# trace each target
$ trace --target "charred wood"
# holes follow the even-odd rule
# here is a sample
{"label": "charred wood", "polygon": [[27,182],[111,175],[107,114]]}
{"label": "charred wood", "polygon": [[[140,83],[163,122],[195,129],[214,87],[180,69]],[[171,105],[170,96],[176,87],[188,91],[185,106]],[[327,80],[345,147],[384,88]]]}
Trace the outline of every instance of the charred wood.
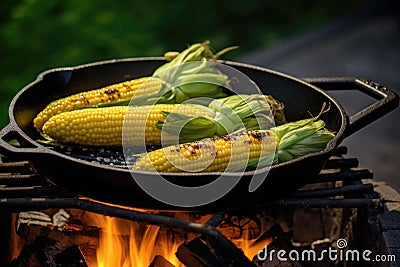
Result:
{"label": "charred wood", "polygon": [[79,247],[81,252],[89,262],[95,262],[96,258],[96,250],[99,244],[100,229],[97,227],[80,224],[76,220],[72,224],[69,219],[69,215],[63,210],[59,210],[50,216],[47,213],[34,211],[21,213],[19,215],[17,227],[17,235],[23,239],[26,244],[36,243],[37,238],[44,238],[52,241],[55,254],[75,245]]}
{"label": "charred wood", "polygon": [[178,249],[176,255],[181,262],[185,264],[185,266],[190,267],[200,267],[223,266],[234,266],[231,261],[229,261],[220,254],[220,252],[209,246],[205,241],[200,238],[197,238],[189,242],[182,244]]}
{"label": "charred wood", "polygon": [[87,267],[85,259],[81,250],[75,245],[70,246],[65,248],[63,244],[62,244],[45,236],[40,235],[35,238],[33,242],[27,243],[22,249],[18,257],[5,266],[8,267],[24,267],[26,266],[35,267]]}
{"label": "charred wood", "polygon": [[81,251],[78,246],[74,245],[57,254],[53,257],[54,263],[55,263],[54,267],[86,267],[89,265],[87,265],[84,257],[83,256]]}
{"label": "charred wood", "polygon": [[8,264],[7,267],[20,267],[24,266],[37,267],[49,266],[51,261],[51,260],[48,254],[55,250],[55,246],[54,248],[55,242],[43,236],[39,236],[31,243],[27,243],[22,249],[18,257]]}
{"label": "charred wood", "polygon": [[161,255],[156,255],[153,260],[150,264],[149,267],[176,267]]}

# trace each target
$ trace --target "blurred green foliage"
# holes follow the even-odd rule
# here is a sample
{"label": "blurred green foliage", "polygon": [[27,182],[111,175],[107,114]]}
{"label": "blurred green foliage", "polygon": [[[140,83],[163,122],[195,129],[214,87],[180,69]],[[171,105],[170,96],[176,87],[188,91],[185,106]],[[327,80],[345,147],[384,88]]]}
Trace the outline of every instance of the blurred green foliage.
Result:
{"label": "blurred green foliage", "polygon": [[190,44],[208,39],[216,51],[231,45],[239,45],[240,49],[224,55],[224,59],[232,59],[249,51],[269,45],[288,36],[308,30],[334,19],[348,14],[367,2],[366,0],[349,1],[345,0],[327,1],[308,0],[304,1],[287,0],[273,1],[258,0],[248,1],[233,0],[171,1],[141,0],[92,1],[68,0],[41,1],[36,0],[4,0],[0,12],[0,51],[2,56],[0,82],[0,129],[8,122],[7,112],[10,101],[17,91],[35,79],[36,75],[47,69],[81,64],[115,58],[150,56],[162,56],[165,51],[182,50]]}

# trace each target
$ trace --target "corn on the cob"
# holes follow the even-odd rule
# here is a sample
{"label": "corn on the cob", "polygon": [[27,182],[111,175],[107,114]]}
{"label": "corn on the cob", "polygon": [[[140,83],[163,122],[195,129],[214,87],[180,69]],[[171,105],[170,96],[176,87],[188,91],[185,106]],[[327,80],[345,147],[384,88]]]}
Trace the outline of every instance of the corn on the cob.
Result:
{"label": "corn on the cob", "polygon": [[[334,133],[326,129],[324,121],[312,118],[289,123],[275,127],[270,130],[259,130],[228,136],[203,140],[195,142],[177,145],[155,150],[140,156],[131,169],[135,170],[165,172],[220,172],[228,170],[234,170],[246,167],[250,168],[261,167],[266,167],[276,163],[283,162],[315,152],[322,150],[326,147],[327,143],[334,138]],[[232,148],[236,148],[235,152]],[[248,155],[245,151],[249,151]]]}
{"label": "corn on the cob", "polygon": [[[178,106],[177,112],[181,112],[189,115],[210,116],[208,111],[194,105],[176,104],[159,104],[152,106],[138,106],[134,107],[120,106],[116,106],[100,108],[90,108],[82,109],[61,113],[50,118],[43,126],[43,135],[52,140],[62,143],[95,146],[122,146],[122,131],[125,123],[130,127],[129,132],[126,136],[126,144],[139,145],[143,144],[143,136],[141,133],[145,124],[145,141],[147,145],[160,144],[161,136],[161,131],[154,126],[159,122],[164,120],[163,112],[171,112]],[[174,136],[165,135],[167,141],[169,137],[174,140]]]}
{"label": "corn on the cob", "polygon": [[260,157],[273,154],[279,140],[273,131],[267,130],[257,130],[255,131],[243,132],[226,136],[206,139],[199,141],[177,145],[155,150],[148,153],[138,159],[133,166],[133,170],[165,172],[220,172],[245,167],[249,159],[259,158]]}
{"label": "corn on the cob", "polygon": [[40,132],[45,122],[53,116],[63,112],[75,110],[88,107],[92,107],[101,104],[113,102],[115,103],[123,101],[129,101],[137,92],[140,87],[140,95],[151,94],[157,92],[162,87],[162,80],[152,78],[150,79],[146,77],[110,85],[103,88],[86,91],[53,101],[34,118],[34,127]]}
{"label": "corn on the cob", "polygon": [[[198,80],[197,73],[193,73],[186,75],[179,72],[177,68],[172,68],[168,70],[169,67],[176,67],[184,63],[215,58],[236,47],[229,47],[215,54],[211,50],[209,41],[204,41],[206,42],[193,44],[183,51],[174,55],[169,62],[162,65],[154,71],[154,75],[161,72],[162,76],[158,78],[154,77],[150,79],[145,77],[119,83],[83,92],[54,101],[38,114],[34,120],[34,126],[40,133],[46,121],[53,116],[66,111],[70,111],[83,108],[106,104],[121,104],[121,102],[128,104],[130,100],[134,97],[139,105],[143,105],[144,101],[149,98],[159,98],[158,103],[180,103],[191,97],[205,96],[206,97],[222,97],[226,95],[218,85],[214,84],[202,84],[202,86],[187,84],[184,88],[172,90],[164,82],[171,83],[175,81],[176,77],[165,79],[169,71],[184,77],[188,80]],[[202,68],[198,72],[203,73],[208,72],[210,81],[225,81],[226,77],[219,72],[211,68]]]}

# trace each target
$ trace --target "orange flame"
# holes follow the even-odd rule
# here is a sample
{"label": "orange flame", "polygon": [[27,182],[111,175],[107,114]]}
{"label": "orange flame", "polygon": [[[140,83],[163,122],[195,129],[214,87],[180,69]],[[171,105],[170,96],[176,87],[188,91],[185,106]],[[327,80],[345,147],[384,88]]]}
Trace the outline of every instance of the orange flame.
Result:
{"label": "orange flame", "polygon": [[246,257],[250,259],[251,260],[258,254],[260,250],[264,249],[265,246],[270,244],[272,242],[272,238],[269,238],[262,243],[258,244],[255,245],[252,240],[243,239],[237,240],[236,240],[233,242],[236,246],[242,250]]}
{"label": "orange flame", "polygon": [[[173,236],[165,231],[160,231],[160,226],[142,224],[137,222],[95,214],[93,214],[92,222],[101,228],[99,243],[96,253],[97,259],[97,263],[90,267],[108,267],[112,266],[131,267],[148,267],[156,255],[161,255],[172,264],[177,267],[184,267],[175,254],[178,248],[185,240],[174,240]],[[265,244],[254,246],[251,240],[244,239],[233,241],[235,245],[239,247],[250,260],[257,254],[259,250],[263,248]]]}
{"label": "orange flame", "polygon": [[119,266],[124,267],[148,267],[156,255],[160,255],[177,267],[183,266],[179,261],[175,255],[180,243],[174,242],[171,237],[159,231],[161,227],[152,225],[142,225],[139,223],[106,216],[97,217],[98,224],[102,229],[100,236],[99,245],[97,252],[97,267]]}

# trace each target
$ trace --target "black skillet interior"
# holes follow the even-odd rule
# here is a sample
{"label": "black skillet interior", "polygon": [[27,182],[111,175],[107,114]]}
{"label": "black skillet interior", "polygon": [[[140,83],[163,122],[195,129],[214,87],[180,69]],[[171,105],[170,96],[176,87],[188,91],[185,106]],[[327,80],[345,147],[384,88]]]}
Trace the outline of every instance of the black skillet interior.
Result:
{"label": "black skillet interior", "polygon": [[[248,76],[255,81],[263,93],[271,95],[285,104],[285,111],[288,121],[293,121],[310,117],[319,113],[324,102],[331,102],[331,109],[322,115],[322,119],[326,122],[328,129],[337,133],[336,137],[325,151],[296,161],[274,166],[265,183],[258,192],[249,198],[250,202],[268,199],[268,195],[275,197],[278,188],[279,196],[299,187],[308,182],[307,177],[318,173],[326,160],[340,142],[347,123],[347,117],[340,105],[323,91],[304,82],[277,72],[233,62],[225,62]],[[22,137],[35,143],[40,136],[34,128],[32,123],[33,119],[47,104],[56,99],[79,92],[139,77],[151,75],[155,68],[164,62],[158,58],[144,58],[140,59],[130,59],[102,62],[70,68],[50,70],[40,75],[37,80],[23,89],[14,99],[10,107],[10,117],[14,119]],[[129,172],[120,168],[105,166],[86,160],[82,161],[64,153],[56,153],[52,151],[47,155],[43,155],[43,159],[34,158],[33,161],[38,171],[50,178],[53,182],[86,196],[114,203],[149,208],[155,207],[160,208],[160,203],[143,193],[134,182]],[[175,179],[178,184],[196,185],[196,181],[215,179],[213,175],[186,174],[188,175],[166,175]],[[249,180],[242,179],[241,184],[242,189],[233,190],[223,198],[223,202],[229,205],[236,205],[238,200],[236,196],[246,194]],[[90,186],[82,185],[82,179],[86,180]],[[221,207],[220,202],[215,202],[216,207]],[[67,173],[72,169],[75,173]],[[190,180],[190,176],[198,178]],[[69,171],[62,171],[62,167]],[[104,154],[104,150],[98,152]]]}

